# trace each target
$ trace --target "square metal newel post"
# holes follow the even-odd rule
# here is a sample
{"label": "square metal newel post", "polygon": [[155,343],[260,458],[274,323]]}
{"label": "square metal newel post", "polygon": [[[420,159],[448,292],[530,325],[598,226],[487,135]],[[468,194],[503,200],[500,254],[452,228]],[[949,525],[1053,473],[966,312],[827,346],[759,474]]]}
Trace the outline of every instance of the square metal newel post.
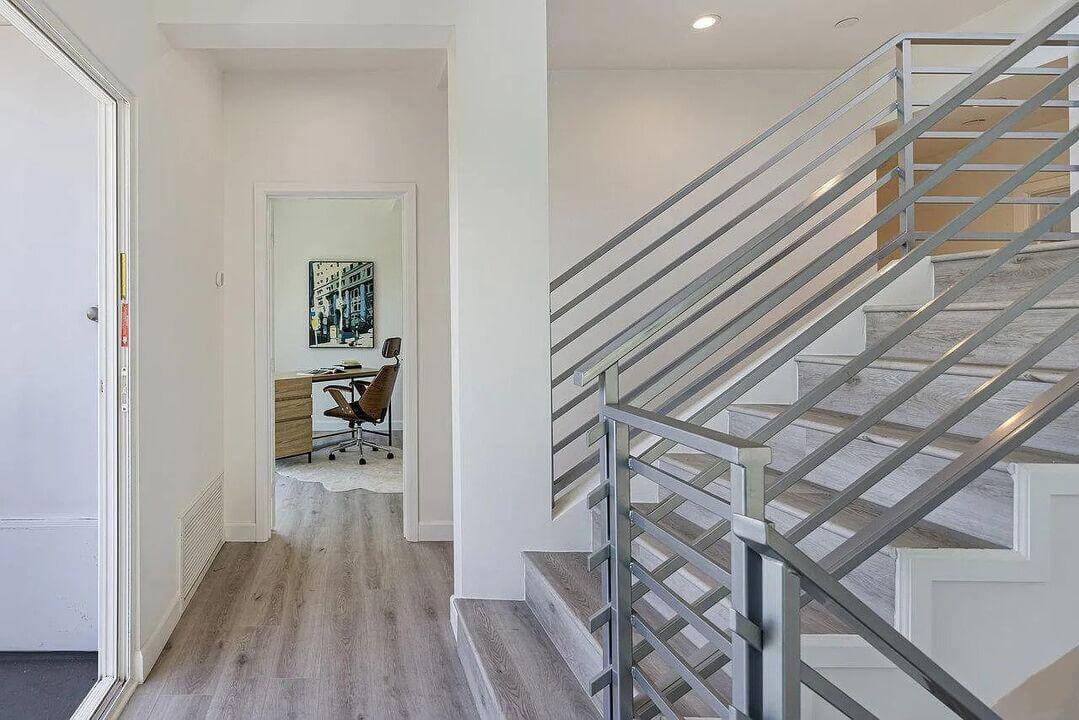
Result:
{"label": "square metal newel post", "polygon": [[[603,466],[609,490],[607,506],[610,552],[608,565],[611,611],[608,627],[612,674],[610,686],[610,717],[614,720],[633,720],[633,696],[632,659],[633,649],[631,624],[632,602],[631,576],[629,568],[632,536],[629,517],[630,505],[629,430],[627,425],[607,419]],[[600,402],[602,406],[617,404],[620,400],[618,366],[607,369],[599,379]]]}
{"label": "square metal newel post", "polygon": [[[744,717],[754,720],[797,720],[800,716],[800,638],[799,615],[800,585],[798,576],[781,560],[762,554],[733,533],[731,542],[732,610],[760,630],[759,646],[733,632],[732,701],[734,709]],[[731,465],[731,512],[765,523],[765,497],[764,464]],[[732,627],[738,627],[737,617],[732,615]]]}

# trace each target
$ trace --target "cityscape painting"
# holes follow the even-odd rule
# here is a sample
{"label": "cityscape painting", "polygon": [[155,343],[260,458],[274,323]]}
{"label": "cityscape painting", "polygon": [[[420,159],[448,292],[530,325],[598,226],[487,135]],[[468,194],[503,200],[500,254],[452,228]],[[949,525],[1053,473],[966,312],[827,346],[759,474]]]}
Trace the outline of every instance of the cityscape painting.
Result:
{"label": "cityscape painting", "polygon": [[374,300],[374,263],[370,261],[342,260],[309,261],[308,296],[309,317],[308,322],[309,348],[373,348],[375,315]]}

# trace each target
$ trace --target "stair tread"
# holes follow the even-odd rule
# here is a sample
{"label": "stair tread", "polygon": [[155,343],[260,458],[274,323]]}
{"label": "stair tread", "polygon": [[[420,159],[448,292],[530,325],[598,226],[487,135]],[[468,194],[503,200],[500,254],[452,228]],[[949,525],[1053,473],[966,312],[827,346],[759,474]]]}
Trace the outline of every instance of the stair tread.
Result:
{"label": "stair tread", "polygon": [[[1012,302],[968,302],[964,303],[952,303],[940,310],[940,312],[956,312],[1001,311],[1011,306]],[[862,309],[866,312],[914,312],[924,307],[924,304],[891,304],[867,305]],[[1059,309],[1079,309],[1079,299],[1067,299],[1065,300],[1047,300],[1035,304],[1029,311]]]}
{"label": "stair tread", "polygon": [[[598,652],[602,647],[598,638],[587,631],[589,619],[603,604],[599,571],[590,572],[587,567],[587,552],[524,552],[525,561],[534,567],[554,592],[564,603],[579,626],[578,630],[590,637]],[[646,597],[634,603],[634,611],[652,628],[663,627],[669,616],[662,613]],[[641,663],[649,678],[662,686],[676,679],[676,675],[653,654]],[[668,644],[684,658],[694,663],[702,661],[707,654],[684,635],[678,634]],[[690,715],[710,711],[695,695],[689,694],[675,705],[679,710]],[[729,677],[718,673],[710,679],[710,683],[722,696],[729,696]]]}
{"label": "stair tread", "polygon": [[571,717],[600,719],[600,714],[529,609],[524,601],[455,599],[459,625],[466,632],[478,664],[498,706],[499,716],[511,720],[526,718],[537,720]]}
{"label": "stair tread", "polygon": [[[858,436],[862,440],[887,446],[898,448],[921,432],[921,428],[885,421],[881,421]],[[1079,457],[1062,453],[1039,449],[1021,448],[1008,454],[994,465],[995,469],[1006,472],[1012,463],[1072,464],[1079,462]],[[858,418],[853,415],[832,410],[810,409],[791,424],[836,434]],[[975,438],[953,434],[943,434],[920,452],[949,460],[956,459],[979,441]],[[787,409],[788,405],[774,404],[739,404],[730,406],[729,411],[744,413],[767,419],[771,419]]]}
{"label": "stair tread", "polygon": [[[945,374],[989,379],[994,377],[1008,366],[999,364],[968,362],[959,362],[947,370]],[[933,360],[928,360],[898,357],[883,357],[871,363],[868,367],[874,369],[881,369],[919,372],[932,364]],[[1018,380],[1051,384],[1059,381],[1072,370],[1065,368],[1035,367],[1025,372]],[[817,355],[803,354],[796,357],[797,362],[824,364],[840,366],[848,364],[855,356],[845,355]]]}
{"label": "stair tread", "polygon": [[[801,621],[803,634],[851,634],[851,630],[815,602],[802,609]],[[663,528],[689,544],[705,530],[691,520],[676,513],[670,513],[657,523]],[[731,553],[729,542],[725,540],[720,540],[704,553],[707,558],[729,570]],[[686,570],[695,577],[702,587],[712,589],[718,584],[691,564],[686,564]],[[637,542],[647,545],[660,555],[672,555],[660,542],[643,533]],[[634,508],[643,514],[647,514],[657,506],[653,503],[634,503]]]}
{"label": "stair tread", "polygon": [[[889,543],[889,548],[954,548],[985,549],[1001,547],[987,541],[935,523],[922,521]],[[796,483],[770,503],[770,507],[777,507],[800,520],[808,517],[822,508],[838,494],[836,490],[804,480]],[[849,538],[881,516],[888,509],[874,502],[859,498],[849,504],[821,526],[845,538]],[[698,453],[676,453],[663,456],[673,463],[682,464],[691,472],[700,472],[700,466],[706,463],[692,456],[709,457]],[[723,477],[714,487],[725,500],[729,500],[729,486]],[[768,468],[766,474],[769,485],[782,479],[782,473]]]}

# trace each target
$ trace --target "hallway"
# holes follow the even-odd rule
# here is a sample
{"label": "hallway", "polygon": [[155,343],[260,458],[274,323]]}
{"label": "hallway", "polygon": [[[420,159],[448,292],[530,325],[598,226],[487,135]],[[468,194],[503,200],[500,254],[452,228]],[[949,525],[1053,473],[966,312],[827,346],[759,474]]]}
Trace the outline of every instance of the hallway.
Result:
{"label": "hallway", "polygon": [[451,543],[408,543],[401,536],[401,495],[357,491],[330,493],[317,483],[279,481],[277,489],[277,531],[268,543],[229,543],[221,550],[145,684],[137,690],[122,720],[283,719],[396,719],[437,720],[477,716],[448,622],[449,598],[453,588]]}

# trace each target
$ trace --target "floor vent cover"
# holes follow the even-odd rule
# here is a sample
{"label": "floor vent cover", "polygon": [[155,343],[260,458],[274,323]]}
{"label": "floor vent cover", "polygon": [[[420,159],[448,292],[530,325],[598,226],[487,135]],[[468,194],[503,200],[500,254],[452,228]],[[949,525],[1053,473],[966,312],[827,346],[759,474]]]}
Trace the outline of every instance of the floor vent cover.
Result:
{"label": "floor vent cover", "polygon": [[186,599],[196,586],[223,543],[224,538],[223,521],[223,480],[221,475],[205,488],[181,517],[180,560],[180,579],[181,597]]}

